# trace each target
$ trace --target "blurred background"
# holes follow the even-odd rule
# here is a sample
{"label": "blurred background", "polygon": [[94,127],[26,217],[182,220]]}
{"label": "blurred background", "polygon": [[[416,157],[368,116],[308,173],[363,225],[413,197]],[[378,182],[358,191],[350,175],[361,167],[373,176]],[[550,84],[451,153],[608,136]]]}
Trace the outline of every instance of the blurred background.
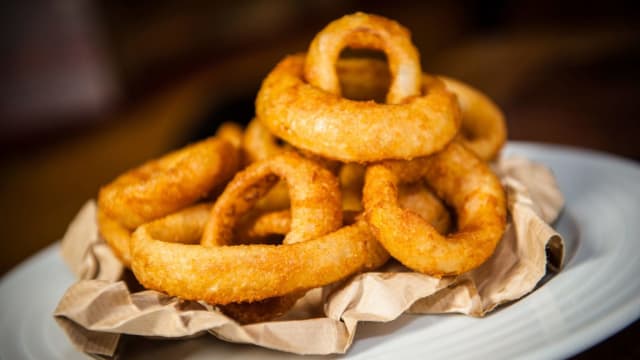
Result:
{"label": "blurred background", "polygon": [[28,0],[4,2],[1,6],[0,65],[0,229],[4,230],[0,254],[0,275],[30,255],[61,237],[70,220],[85,201],[95,196],[98,188],[125,170],[162,153],[213,133],[220,122],[230,120],[246,124],[254,114],[253,102],[262,79],[283,55],[304,50],[314,35],[330,21],[353,11],[368,11],[395,19],[410,29],[425,71],[457,77],[488,93],[502,108],[507,116],[510,139],[564,144],[606,151],[640,161],[639,121],[640,81],[640,10],[630,1],[583,2],[579,1],[466,1],[238,0],[222,5],[212,1]]}

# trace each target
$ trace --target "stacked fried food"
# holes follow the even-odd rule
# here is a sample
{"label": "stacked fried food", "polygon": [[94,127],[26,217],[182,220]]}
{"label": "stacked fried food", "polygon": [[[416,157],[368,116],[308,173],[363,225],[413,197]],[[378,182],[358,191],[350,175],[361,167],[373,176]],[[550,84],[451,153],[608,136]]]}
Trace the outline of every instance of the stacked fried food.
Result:
{"label": "stacked fried food", "polygon": [[[102,237],[143,286],[185,299],[208,302],[243,323],[265,321],[285,313],[307,290],[338,282],[360,272],[378,269],[392,257],[412,270],[435,276],[458,275],[478,267],[492,254],[506,227],[505,191],[487,163],[497,156],[506,139],[506,126],[500,110],[482,93],[456,80],[426,74],[421,71],[419,54],[411,41],[409,31],[396,22],[379,16],[357,13],[333,21],[313,39],[306,54],[287,55],[265,79],[256,99],[256,116],[245,129],[234,123],[224,123],[213,137],[188,146],[125,173],[100,190],[98,198],[98,223]],[[371,57],[340,58],[345,48],[378,50],[386,54],[387,61]]]}

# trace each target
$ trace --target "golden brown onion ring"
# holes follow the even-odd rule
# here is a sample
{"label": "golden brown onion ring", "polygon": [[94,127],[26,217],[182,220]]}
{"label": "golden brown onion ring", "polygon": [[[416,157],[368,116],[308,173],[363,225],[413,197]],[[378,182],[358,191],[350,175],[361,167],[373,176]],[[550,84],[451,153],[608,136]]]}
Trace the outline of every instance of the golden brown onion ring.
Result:
{"label": "golden brown onion ring", "polygon": [[294,151],[306,158],[315,161],[335,174],[341,165],[339,162],[330,160],[314,154],[302,149],[297,149],[286,143],[279,143],[279,139],[272,134],[261,122],[254,118],[249,124],[244,138],[245,148],[251,162],[268,159],[284,152]]}
{"label": "golden brown onion ring", "polygon": [[[422,182],[401,185],[398,188],[398,200],[400,207],[412,211],[420,216],[433,226],[439,233],[444,234],[448,232],[451,226],[451,217],[446,207],[434,193]],[[348,163],[343,166],[340,171],[339,176],[343,198],[343,209],[347,211],[355,211],[359,212],[363,210],[362,203],[362,193],[364,182],[365,167],[361,165],[353,163]],[[256,234],[261,233],[266,236],[265,228],[272,229],[277,228],[278,223],[275,221],[279,218],[273,213],[253,220],[254,222],[253,228],[247,226],[247,231]]]}
{"label": "golden brown onion ring", "polygon": [[123,226],[117,221],[107,216],[98,206],[96,217],[99,232],[102,237],[125,267],[129,268],[131,262],[130,245],[131,231]]}
{"label": "golden brown onion ring", "polygon": [[504,116],[496,104],[489,98],[478,90],[460,81],[448,77],[438,76],[445,84],[448,89],[457,95],[463,115],[461,129],[460,133],[458,137],[460,141],[482,159],[488,161],[492,160],[496,157],[506,141],[507,135],[507,130]]}
{"label": "golden brown onion ring", "polygon": [[226,140],[236,147],[242,149],[245,135],[242,126],[236,123],[232,122],[223,122],[218,128],[216,132],[215,137],[220,138]]}
{"label": "golden brown onion ring", "polygon": [[[292,153],[283,153],[255,163],[233,179],[215,205],[202,242],[204,246],[234,245],[238,243],[258,243],[268,236],[276,234],[287,234],[283,242],[286,244],[309,240],[329,233],[341,226],[340,195],[337,180],[332,174],[315,163]],[[260,168],[264,177],[273,173],[284,179],[277,183],[288,185],[292,192],[291,211],[269,213],[260,217],[253,222],[253,227],[243,234],[235,230],[235,236],[230,236],[236,227],[241,231],[247,228],[242,224],[236,225],[240,217],[252,206],[256,199],[250,196],[246,205],[237,205],[246,202],[247,189],[262,189],[260,175],[256,178],[254,172],[260,173]],[[221,311],[243,323],[266,321],[281,315],[294,305],[298,298],[304,295],[304,291],[297,292],[255,302],[233,303],[220,307]],[[291,212],[300,216],[308,215],[312,216],[296,223],[291,216]],[[314,206],[323,206],[325,209],[315,209]],[[242,200],[227,201],[236,197]],[[303,193],[303,198],[298,194]]]}
{"label": "golden brown onion ring", "polygon": [[[291,227],[291,214],[289,210],[285,210],[265,213],[247,214],[250,217],[245,216],[236,227],[237,227],[232,245],[245,244],[259,244],[272,241],[273,237],[284,236],[289,232]],[[290,294],[268,298],[254,302],[231,303],[218,306],[219,310],[228,316],[233,318],[240,323],[245,324],[268,321],[283,315],[294,306],[298,299],[304,295],[307,291],[298,291]]]}
{"label": "golden brown onion ring", "polygon": [[278,235],[285,236],[291,229],[291,213],[289,209],[284,210],[268,211],[253,211],[242,218],[237,225],[234,238],[234,244],[249,244],[270,243],[270,238]]}
{"label": "golden brown onion ring", "polygon": [[[97,214],[97,221],[100,234],[102,237],[125,267],[131,268],[131,254],[130,247],[132,232],[124,227],[116,221],[110,218],[98,207]],[[188,207],[177,212],[164,217],[163,222],[170,228],[185,226],[188,228],[193,228],[189,223],[205,221],[207,220],[213,203],[203,203]],[[165,233],[160,236],[167,241],[175,241],[175,236],[169,233]],[[196,240],[197,234],[189,234],[190,238]]]}
{"label": "golden brown onion ring", "polygon": [[[97,222],[100,235],[110,247],[125,267],[130,268],[131,264],[131,258],[130,245],[132,232],[124,227],[118,222],[110,218],[98,207],[97,212]],[[180,226],[186,221],[199,221],[208,218],[212,203],[203,203],[188,207],[177,212],[164,217],[165,223],[172,226]],[[162,237],[170,240],[172,235],[163,233]]]}
{"label": "golden brown onion ring", "polygon": [[341,197],[338,182],[332,173],[311,160],[305,159],[291,151],[263,161],[252,164],[237,174],[217,200],[214,206],[201,243],[207,246],[232,244],[233,229],[240,218],[254,206],[260,197],[264,196],[279,178],[286,180],[289,189],[292,217],[291,231],[285,237],[284,243],[293,243],[316,238],[333,231],[342,225]]}
{"label": "golden brown onion ring", "polygon": [[[433,226],[441,234],[445,234],[451,229],[452,220],[448,210],[438,197],[422,183],[400,185],[398,191],[398,203],[401,208],[411,211],[418,215]],[[291,221],[291,214],[289,210],[280,210],[271,212],[257,213],[241,222],[236,233],[234,244],[244,244],[277,243],[276,236],[284,236],[290,231]],[[344,210],[343,215],[345,225],[354,223],[360,212],[355,210]]]}
{"label": "golden brown onion ring", "polygon": [[230,179],[240,166],[240,150],[227,141],[214,136],[170,153],[156,160],[150,161],[120,176],[100,190],[98,198],[98,205],[105,214],[118,222],[128,229],[134,229],[141,224],[161,217],[181,209],[204,197],[217,186]]}
{"label": "golden brown onion ring", "polygon": [[442,83],[434,79],[428,82],[423,81],[421,96],[412,97],[399,105],[377,104],[372,101],[354,101],[329,93],[307,83],[302,78],[305,55],[295,55],[287,57],[276,66],[264,81],[256,99],[256,111],[258,118],[273,134],[298,147],[327,158],[350,162],[367,162],[388,159],[409,159],[433,153],[443,148],[457,133],[460,123],[461,114],[455,96],[447,90]]}
{"label": "golden brown onion ring", "polygon": [[244,134],[244,146],[250,163],[271,158],[281,153],[290,149],[285,148],[284,144],[279,144],[277,138],[260,122],[255,118],[250,121]]}
{"label": "golden brown onion ring", "polygon": [[[389,161],[367,167],[363,198],[366,218],[377,238],[390,253],[395,258],[411,269],[434,276],[460,274],[475,268],[483,263],[493,252],[504,231],[506,220],[505,194],[499,180],[484,161],[479,159],[462,145],[454,141],[441,152],[429,157],[420,158],[409,161]],[[423,219],[410,211],[402,209],[398,204],[398,195],[397,186],[402,182],[413,182],[424,179],[444,201],[451,205],[456,212],[458,229],[455,233],[444,236],[439,233]]]}
{"label": "golden brown onion ring", "polygon": [[395,21],[379,16],[360,13],[345,16],[330,23],[314,37],[309,47],[304,68],[304,77],[308,83],[330,93],[341,96],[341,89],[339,79],[336,70],[336,64],[342,50],[346,47],[361,49],[373,49],[382,51],[387,55],[392,81],[386,98],[388,104],[399,104],[410,97],[419,96],[421,92],[420,76],[421,72],[419,53],[411,41],[409,31]]}
{"label": "golden brown onion ring", "polygon": [[[186,221],[180,226],[170,226],[161,219],[141,226],[133,233],[131,247],[133,272],[143,286],[189,300],[201,300],[213,304],[226,304],[234,302],[253,302],[276,296],[281,296],[336,282],[357,272],[378,267],[388,260],[388,254],[375,239],[364,220],[313,240],[285,245],[247,245],[207,247],[198,244],[207,220],[200,217],[191,217],[201,222]],[[161,237],[169,234],[169,239]]]}
{"label": "golden brown onion ring", "polygon": [[[279,235],[282,236],[286,235],[291,229],[291,214],[290,210],[277,211],[251,214],[253,215],[242,222],[236,234],[234,244],[249,244],[270,243],[271,237]],[[361,215],[360,211],[345,210],[343,213],[343,221],[344,225],[350,225],[356,222]],[[427,214],[435,213],[433,210]]]}
{"label": "golden brown onion ring", "polygon": [[[158,237],[170,242],[179,242],[181,235],[184,242],[196,243],[201,235],[200,225],[206,222],[209,218],[212,203],[203,203],[185,209],[165,217],[160,221],[162,225],[155,228]],[[283,314],[294,305],[298,298],[304,295],[304,292],[272,298],[253,303],[233,303],[220,307],[221,311],[242,323],[252,323],[270,320]],[[123,228],[116,222],[106,217],[98,211],[99,224],[103,227],[100,230],[106,232],[105,237],[118,256],[126,265],[130,268],[130,242],[131,232]],[[285,216],[275,213],[263,218],[258,221],[257,230],[278,234],[286,234],[290,227],[290,213],[287,209]],[[284,219],[285,226],[274,227],[274,225],[281,224]],[[176,232],[175,229],[184,229],[180,231]]]}
{"label": "golden brown onion ring", "polygon": [[[436,77],[443,81],[448,90],[456,94],[462,111],[462,121],[460,131],[457,137],[460,141],[482,159],[488,161],[492,160],[496,157],[506,141],[507,131],[504,116],[496,104],[483,93],[467,84],[452,78],[441,76]],[[344,97],[351,99],[364,100],[374,99],[378,100],[384,97],[385,92],[388,88],[390,80],[385,61],[372,58],[346,58],[338,61],[337,68],[340,79]],[[428,78],[423,78],[423,81],[428,81]]]}
{"label": "golden brown onion ring", "polygon": [[[250,122],[247,127],[244,137],[244,146],[247,159],[249,164],[254,162],[268,159],[276,156],[287,150],[284,144],[279,144],[276,137],[271,134],[263,124],[254,118]],[[288,208],[290,204],[289,202],[288,189],[285,182],[279,181],[265,196],[258,201],[256,208],[266,211],[280,210]]]}
{"label": "golden brown onion ring", "polygon": [[[250,163],[271,158],[286,151],[296,151],[304,157],[317,162],[322,166],[335,173],[341,165],[337,162],[333,161],[312,154],[300,149],[295,149],[286,143],[280,144],[277,139],[261,122],[254,118],[249,124],[245,133],[244,142],[245,152]],[[256,205],[256,209],[263,211],[270,211],[287,209],[290,205],[287,186],[285,182],[279,181],[264,197],[260,199]]]}

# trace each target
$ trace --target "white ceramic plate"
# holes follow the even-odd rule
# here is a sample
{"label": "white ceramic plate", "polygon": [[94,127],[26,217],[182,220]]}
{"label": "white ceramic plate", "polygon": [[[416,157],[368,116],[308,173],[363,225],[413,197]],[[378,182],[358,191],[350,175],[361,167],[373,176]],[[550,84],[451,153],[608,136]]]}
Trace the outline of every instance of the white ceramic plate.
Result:
{"label": "white ceramic plate", "polygon": [[[421,358],[440,359],[469,358],[563,358],[582,351],[613,334],[640,317],[640,237],[640,167],[636,163],[600,153],[563,147],[510,142],[506,154],[520,154],[548,165],[552,168],[567,199],[566,207],[555,227],[565,236],[567,247],[567,261],[565,269],[527,297],[493,312],[482,320],[458,315],[426,316],[404,316],[387,324],[369,323],[359,325],[355,342],[346,357],[362,359],[381,358]],[[60,258],[58,245],[53,245],[28,260],[4,277],[0,285],[0,359],[78,359],[86,357],[74,350],[51,316],[59,298],[74,279]],[[149,359],[168,358],[208,359],[217,358],[283,358],[286,354],[250,346],[225,343],[209,336],[185,341],[125,341],[123,351],[127,358]]]}

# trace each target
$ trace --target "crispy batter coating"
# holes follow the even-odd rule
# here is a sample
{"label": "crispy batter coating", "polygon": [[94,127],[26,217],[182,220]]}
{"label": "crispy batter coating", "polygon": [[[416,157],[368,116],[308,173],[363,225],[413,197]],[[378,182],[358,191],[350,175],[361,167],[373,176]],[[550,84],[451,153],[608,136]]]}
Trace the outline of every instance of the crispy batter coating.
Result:
{"label": "crispy batter coating", "polygon": [[[244,140],[244,144],[245,152],[250,163],[271,158],[284,152],[288,152],[295,151],[304,157],[315,161],[335,174],[340,167],[340,163],[335,161],[329,160],[303,150],[297,149],[286,143],[280,144],[277,139],[261,122],[254,118],[249,124],[245,133]],[[262,211],[284,210],[290,206],[289,191],[285,181],[281,180],[263,197],[256,203],[256,208]]]}
{"label": "crispy batter coating", "polygon": [[[198,218],[199,222],[187,221],[180,226],[170,227],[161,219],[139,227],[133,234],[131,244],[133,273],[143,286],[189,300],[201,300],[214,304],[226,304],[234,302],[253,302],[276,296],[281,296],[328,284],[345,278],[357,272],[378,267],[388,260],[388,254],[373,236],[366,222],[360,221],[319,238],[294,244],[276,245],[247,245],[206,247],[198,244],[207,219]],[[167,234],[172,234],[170,239],[161,238]]]}
{"label": "crispy batter coating", "polygon": [[289,209],[284,210],[270,211],[253,211],[249,213],[240,220],[235,231],[234,244],[248,244],[269,243],[271,238],[278,235],[285,235],[291,230],[291,213]]}
{"label": "crispy batter coating", "polygon": [[[506,142],[507,134],[506,122],[500,109],[493,101],[480,91],[458,80],[443,76],[436,76],[444,83],[448,90],[456,94],[462,113],[462,121],[460,131],[457,136],[458,140],[470,149],[483,160],[489,161],[495,159]],[[385,61],[372,58],[348,58],[338,61],[337,68],[341,83],[343,96],[350,99],[381,101],[388,88],[390,80],[390,75]],[[429,75],[423,74],[423,81],[429,81]]]}
{"label": "crispy batter coating", "polygon": [[409,97],[420,95],[421,89],[420,78],[421,70],[419,53],[411,41],[409,31],[395,21],[379,16],[361,13],[357,13],[345,16],[330,23],[314,37],[309,47],[304,68],[304,77],[308,83],[327,92],[340,96],[341,92],[340,83],[336,69],[336,64],[341,52],[345,47],[381,50],[386,54],[392,79],[386,99],[388,104],[399,104]]}
{"label": "crispy batter coating", "polygon": [[216,132],[215,137],[226,140],[230,143],[237,148],[242,148],[244,143],[245,133],[241,125],[234,122],[223,122],[218,128]]}
{"label": "crispy batter coating", "polygon": [[182,209],[208,194],[214,188],[230,178],[239,166],[239,148],[224,139],[237,138],[239,128],[227,124],[219,130],[220,138],[211,138],[175,151],[156,160],[151,161],[122,175],[99,191],[97,221],[100,234],[126,267],[130,266],[131,258],[129,246],[132,229],[144,222],[152,220]]}
{"label": "crispy batter coating", "polygon": [[291,230],[285,237],[284,243],[293,243],[318,237],[333,231],[342,225],[341,195],[337,180],[332,173],[319,165],[292,152],[288,152],[269,159],[252,164],[236,175],[216,202],[214,206],[202,240],[203,245],[210,246],[231,244],[233,237],[233,229],[240,218],[254,206],[260,197],[264,196],[279,178],[285,179],[289,189],[292,218]]}
{"label": "crispy batter coating", "polygon": [[[279,241],[274,239],[275,236],[284,236],[291,230],[291,211],[287,210],[268,212],[259,212],[251,214],[251,216],[244,219],[240,224],[234,240],[234,244],[282,243],[282,239]],[[361,211],[344,210],[343,215],[343,225],[351,225],[357,221],[362,215]]]}
{"label": "crispy batter coating", "polygon": [[[244,148],[247,155],[248,163],[253,163],[259,161],[268,159],[278,155],[287,150],[287,147],[283,144],[279,144],[276,137],[268,131],[261,122],[254,118],[248,125],[244,135]],[[256,208],[267,211],[287,209],[290,205],[287,186],[285,181],[279,181],[267,194],[258,201]]]}
{"label": "crispy batter coating", "polygon": [[96,219],[100,235],[110,247],[118,259],[122,262],[125,267],[129,268],[131,262],[130,245],[131,231],[123,226],[117,221],[111,218],[102,211],[99,206],[97,209]]}
{"label": "crispy batter coating", "polygon": [[496,104],[484,94],[478,90],[460,81],[448,77],[438,76],[445,84],[448,89],[457,95],[463,115],[462,120],[461,130],[458,137],[460,141],[482,159],[487,161],[492,160],[497,156],[504,145],[507,137],[507,130],[504,116]]}
{"label": "crispy batter coating", "polygon": [[[432,156],[406,161],[389,161],[367,167],[363,199],[366,217],[376,236],[390,254],[411,269],[424,273],[438,276],[460,274],[475,268],[483,263],[493,252],[504,231],[506,224],[506,204],[504,191],[499,180],[485,162],[481,160],[459,143],[454,141],[442,151]],[[403,182],[413,182],[424,179],[442,199],[454,208],[457,216],[457,232],[447,235],[442,235],[423,219],[414,213],[401,208],[398,203],[398,185]]]}
{"label": "crispy batter coating", "polygon": [[128,171],[100,190],[97,204],[104,213],[128,229],[133,229],[144,223],[172,213],[194,203],[205,196],[217,186],[229,180],[239,168],[241,160],[240,150],[224,139],[212,137],[170,153],[158,159],[150,161],[137,168]]}
{"label": "crispy batter coating", "polygon": [[[424,182],[415,182],[417,183],[400,184],[398,188],[398,203],[401,208],[410,210],[417,214],[430,224],[434,226],[439,233],[444,234],[450,230],[451,226],[451,216],[448,210],[442,202]],[[339,178],[343,197],[343,209],[347,211],[355,211],[359,212],[363,210],[362,201],[362,192],[364,184],[365,167],[361,165],[353,163],[348,163],[343,166],[339,174]],[[272,229],[277,228],[275,213],[254,219],[253,228],[247,226],[246,231],[256,234],[261,230],[264,237],[266,228]]]}
{"label": "crispy batter coating", "polygon": [[244,146],[248,157],[249,163],[268,159],[280,154],[284,151],[288,150],[283,144],[279,144],[276,138],[261,122],[255,118],[250,121],[244,134]]}
{"label": "crispy batter coating", "polygon": [[[313,39],[307,55],[295,55],[287,57],[276,66],[264,81],[256,100],[256,114],[266,127],[277,136],[297,147],[327,158],[344,161],[367,162],[388,159],[409,159],[430,154],[443,148],[457,133],[460,122],[460,112],[454,96],[438,81],[421,81],[419,54],[411,42],[409,32],[396,22],[377,16],[357,13],[342,18],[330,24]],[[358,48],[376,49],[384,51],[387,55],[391,77],[391,83],[387,97],[388,104],[378,104],[372,101],[358,101],[340,97],[342,89],[336,68],[341,50],[348,46]]]}
{"label": "crispy batter coating", "polygon": [[[292,152],[286,153],[278,153],[264,160],[260,160],[235,177],[218,200],[212,210],[210,220],[206,226],[202,242],[203,246],[234,245],[238,243],[257,243],[274,234],[286,234],[284,244],[310,240],[334,231],[343,224],[340,206],[340,194],[337,180],[330,172],[311,160],[307,160]],[[305,292],[298,291],[294,293],[266,299],[256,302],[232,303],[221,307],[222,311],[243,323],[250,323],[269,320],[285,313]],[[256,195],[264,191],[260,183],[265,182],[269,184],[271,180],[265,178],[275,174],[283,178],[277,184],[284,184],[287,192],[291,191],[291,210],[280,211],[260,216],[248,230],[242,223],[237,224],[245,213],[257,202],[251,193],[257,189]],[[274,137],[266,132],[262,137],[262,142],[272,142]]]}
{"label": "crispy batter coating", "polygon": [[295,146],[328,158],[349,162],[368,162],[387,159],[409,159],[430,154],[442,149],[457,133],[460,124],[461,114],[455,96],[447,90],[441,82],[434,80],[428,83],[423,82],[422,95],[410,98],[401,104],[378,104],[372,101],[359,101],[346,99],[324,91],[305,82],[302,77],[305,55],[294,55],[287,57],[276,66],[264,81],[256,99],[256,111],[258,118],[271,132]]}
{"label": "crispy batter coating", "polygon": [[[97,212],[97,221],[100,234],[113,251],[114,253],[127,269],[131,267],[131,255],[130,246],[132,231],[125,228],[118,222],[110,218],[98,207]],[[189,223],[194,222],[198,223],[207,220],[213,203],[208,202],[191,206],[172,214],[168,215],[163,218],[164,223],[168,225],[168,228],[186,226],[188,228],[193,228]],[[168,232],[160,235],[166,241],[175,241],[175,236]],[[190,238],[195,239],[198,235],[190,234]]]}
{"label": "crispy batter coating", "polygon": [[244,144],[245,132],[243,128],[240,124],[233,122],[229,121],[221,124],[216,131],[215,136],[217,138],[225,140],[232,144],[238,150],[240,158],[240,166],[238,169],[242,168],[248,164],[248,155],[246,152]]}

